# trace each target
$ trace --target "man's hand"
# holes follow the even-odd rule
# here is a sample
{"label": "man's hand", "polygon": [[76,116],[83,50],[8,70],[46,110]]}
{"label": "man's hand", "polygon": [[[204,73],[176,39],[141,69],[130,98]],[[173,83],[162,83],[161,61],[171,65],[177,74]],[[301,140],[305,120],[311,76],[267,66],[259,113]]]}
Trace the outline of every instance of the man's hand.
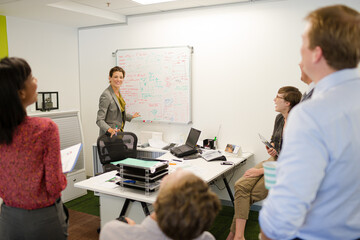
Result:
{"label": "man's hand", "polygon": [[135,221],[127,217],[124,218],[127,220],[127,221],[129,225],[136,225]]}
{"label": "man's hand", "polygon": [[263,232],[261,229],[261,231],[260,238],[258,239],[263,240],[272,240],[266,236]]}

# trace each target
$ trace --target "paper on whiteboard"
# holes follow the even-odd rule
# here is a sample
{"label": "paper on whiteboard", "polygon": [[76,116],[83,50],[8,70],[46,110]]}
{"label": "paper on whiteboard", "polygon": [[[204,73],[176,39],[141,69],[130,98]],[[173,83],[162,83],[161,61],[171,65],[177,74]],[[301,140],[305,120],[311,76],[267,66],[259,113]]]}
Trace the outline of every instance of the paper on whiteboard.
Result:
{"label": "paper on whiteboard", "polygon": [[80,152],[82,148],[82,144],[80,143],[75,145],[74,145],[65,149],[61,150],[61,157],[62,167],[63,173],[67,173],[72,171],[78,159]]}

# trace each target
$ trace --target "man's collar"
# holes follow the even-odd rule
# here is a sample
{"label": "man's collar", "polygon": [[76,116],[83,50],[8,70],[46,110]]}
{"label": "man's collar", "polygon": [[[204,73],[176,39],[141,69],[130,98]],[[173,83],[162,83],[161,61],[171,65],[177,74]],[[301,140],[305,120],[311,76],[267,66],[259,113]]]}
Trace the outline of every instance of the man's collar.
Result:
{"label": "man's collar", "polygon": [[313,95],[314,96],[321,93],[326,91],[331,88],[337,85],[339,85],[345,82],[353,80],[360,80],[359,69],[357,68],[349,68],[347,69],[343,69],[330,74],[321,79],[316,85]]}

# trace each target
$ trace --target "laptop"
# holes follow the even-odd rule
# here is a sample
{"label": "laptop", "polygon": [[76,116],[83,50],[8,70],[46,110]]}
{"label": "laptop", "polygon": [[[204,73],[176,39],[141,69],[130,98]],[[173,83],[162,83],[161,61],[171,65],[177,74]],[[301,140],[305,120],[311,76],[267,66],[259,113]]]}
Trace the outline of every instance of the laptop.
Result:
{"label": "laptop", "polygon": [[193,154],[197,152],[196,145],[197,142],[201,133],[202,132],[196,129],[192,128],[191,128],[187,139],[185,144],[180,146],[176,147],[170,149],[170,152],[177,157],[182,157]]}

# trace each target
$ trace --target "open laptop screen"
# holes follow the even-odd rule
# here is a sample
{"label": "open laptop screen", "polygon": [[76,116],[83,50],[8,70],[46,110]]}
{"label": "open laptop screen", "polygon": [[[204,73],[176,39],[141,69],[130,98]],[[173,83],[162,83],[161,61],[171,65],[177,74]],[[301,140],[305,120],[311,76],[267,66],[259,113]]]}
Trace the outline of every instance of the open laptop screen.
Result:
{"label": "open laptop screen", "polygon": [[199,138],[201,131],[197,130],[198,129],[191,128],[190,132],[189,133],[188,137],[186,141],[186,145],[187,145],[193,148],[196,147],[197,142]]}

